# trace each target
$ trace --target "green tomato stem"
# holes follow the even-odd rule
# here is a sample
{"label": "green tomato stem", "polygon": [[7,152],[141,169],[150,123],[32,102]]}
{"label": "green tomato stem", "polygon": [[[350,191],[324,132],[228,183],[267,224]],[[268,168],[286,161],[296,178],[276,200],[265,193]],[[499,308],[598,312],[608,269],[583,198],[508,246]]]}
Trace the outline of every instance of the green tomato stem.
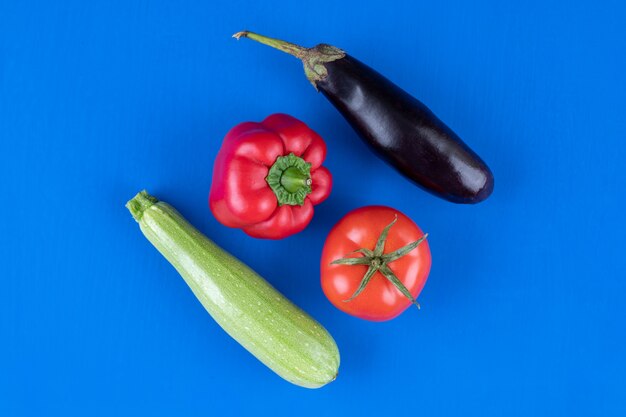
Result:
{"label": "green tomato stem", "polygon": [[[384,276],[387,280],[395,286],[397,290],[410,300],[410,302],[420,308],[419,304],[399,278],[398,279],[388,265],[398,259],[406,255],[413,250],[429,236],[426,234],[416,241],[410,243],[401,248],[384,255],[384,250],[389,231],[397,220],[397,215],[392,222],[384,228],[377,240],[374,250],[364,248],[358,249],[346,255],[345,257],[332,261],[331,264],[338,265],[364,265],[368,266],[368,270],[362,278],[358,287],[351,297],[342,301],[347,302],[352,300],[362,292],[375,274],[377,272]],[[360,253],[364,255],[360,257],[347,257],[355,253]]]}

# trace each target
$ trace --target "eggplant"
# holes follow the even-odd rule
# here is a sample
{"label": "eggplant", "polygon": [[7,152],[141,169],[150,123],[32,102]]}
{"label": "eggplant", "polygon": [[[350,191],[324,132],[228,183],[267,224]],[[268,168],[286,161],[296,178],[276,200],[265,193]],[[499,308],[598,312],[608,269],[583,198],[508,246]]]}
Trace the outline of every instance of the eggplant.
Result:
{"label": "eggplant", "polygon": [[236,38],[246,37],[290,54],[302,60],[307,78],[340,112],[358,134],[380,157],[417,185],[437,196],[456,203],[472,204],[485,200],[493,192],[494,180],[492,172],[479,156],[473,151],[425,105],[373,69],[336,47],[324,43],[311,48],[305,48],[291,43],[244,31],[232,36]]}

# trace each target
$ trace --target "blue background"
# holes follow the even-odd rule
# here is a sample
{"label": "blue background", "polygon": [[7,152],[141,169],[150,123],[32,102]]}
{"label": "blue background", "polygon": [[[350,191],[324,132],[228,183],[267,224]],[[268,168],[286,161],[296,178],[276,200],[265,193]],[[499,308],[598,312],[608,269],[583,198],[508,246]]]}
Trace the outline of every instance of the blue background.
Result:
{"label": "blue background", "polygon": [[[440,416],[625,415],[626,367],[626,274],[623,167],[626,148],[626,7],[622,1],[523,2],[477,1],[377,2],[370,1],[262,2],[81,1],[40,2],[0,1],[0,245],[2,250],[0,305],[0,415],[5,416],[195,416],[257,413],[279,415],[435,415]],[[197,227],[250,265],[330,330],[342,350],[340,378],[322,390],[305,390],[282,381],[226,336],[205,312],[173,269],[145,239],[123,204],[142,188],[173,204]],[[490,200],[475,206],[454,205],[419,190],[374,156],[327,101],[310,87],[297,60],[251,41],[234,41],[229,35],[244,28],[310,46],[324,41],[338,46],[372,66],[425,102],[488,162],[496,175],[496,189]],[[259,120],[274,112],[287,112],[305,121],[328,141],[327,165],[334,174],[334,191],[304,233],[278,242],[257,241],[216,222],[206,206],[212,164],[224,133],[240,121]],[[370,323],[343,314],[329,304],[320,289],[318,260],[325,236],[335,221],[354,207],[383,203],[405,212],[429,233],[434,267],[419,300],[423,306],[387,323]]]}

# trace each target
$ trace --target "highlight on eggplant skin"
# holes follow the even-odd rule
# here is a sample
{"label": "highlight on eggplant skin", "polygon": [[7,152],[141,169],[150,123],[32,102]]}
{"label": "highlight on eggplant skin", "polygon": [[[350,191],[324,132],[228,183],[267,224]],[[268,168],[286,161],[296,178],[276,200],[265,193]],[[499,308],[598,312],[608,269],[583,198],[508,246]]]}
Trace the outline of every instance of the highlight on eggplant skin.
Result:
{"label": "highlight on eggplant skin", "polygon": [[494,187],[494,178],[492,172],[482,159],[467,145],[425,105],[376,71],[338,48],[323,43],[310,49],[250,32],[238,32],[234,38],[246,37],[290,54],[302,60],[306,76],[315,88],[322,93],[340,112],[362,139],[384,160],[417,185],[429,192],[451,202],[469,204],[481,202],[490,196]]}

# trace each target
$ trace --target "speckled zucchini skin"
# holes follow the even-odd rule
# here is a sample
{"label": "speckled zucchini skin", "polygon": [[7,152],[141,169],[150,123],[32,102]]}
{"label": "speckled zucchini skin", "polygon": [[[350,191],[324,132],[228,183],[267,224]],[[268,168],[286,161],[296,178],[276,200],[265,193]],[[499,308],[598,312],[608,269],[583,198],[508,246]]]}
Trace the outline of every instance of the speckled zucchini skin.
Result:
{"label": "speckled zucchini skin", "polygon": [[318,388],[334,380],[337,376],[340,359],[337,345],[325,328],[281,294],[249,267],[222,249],[192,226],[171,206],[142,191],[126,204],[145,236],[176,269],[208,312],[225,331],[251,353],[272,370],[286,380],[302,387]]}

